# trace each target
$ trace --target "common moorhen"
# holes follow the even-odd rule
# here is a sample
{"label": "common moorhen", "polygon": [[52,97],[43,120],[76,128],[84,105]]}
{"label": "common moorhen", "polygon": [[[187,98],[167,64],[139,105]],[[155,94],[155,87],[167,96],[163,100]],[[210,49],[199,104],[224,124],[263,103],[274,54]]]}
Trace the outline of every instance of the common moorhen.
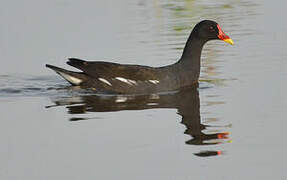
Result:
{"label": "common moorhen", "polygon": [[98,92],[105,93],[134,94],[164,92],[178,90],[192,85],[198,82],[200,71],[200,63],[201,53],[203,46],[207,41],[219,39],[233,45],[233,41],[222,30],[216,22],[209,20],[204,20],[197,24],[192,31],[185,45],[182,56],[176,63],[161,67],[153,67],[137,65],[121,64],[98,61],[86,61],[75,58],[69,58],[68,64],[83,71],[81,72],[76,72],[70,71],[47,64],[46,67],[53,69],[57,73],[73,85],[80,86],[86,88],[90,88]]}

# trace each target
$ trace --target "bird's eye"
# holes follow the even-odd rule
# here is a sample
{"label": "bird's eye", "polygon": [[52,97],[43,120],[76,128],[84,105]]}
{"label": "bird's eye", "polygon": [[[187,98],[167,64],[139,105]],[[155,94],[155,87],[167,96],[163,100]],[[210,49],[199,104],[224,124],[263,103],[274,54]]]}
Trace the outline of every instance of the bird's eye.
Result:
{"label": "bird's eye", "polygon": [[215,30],[211,25],[209,28],[210,32],[214,32]]}

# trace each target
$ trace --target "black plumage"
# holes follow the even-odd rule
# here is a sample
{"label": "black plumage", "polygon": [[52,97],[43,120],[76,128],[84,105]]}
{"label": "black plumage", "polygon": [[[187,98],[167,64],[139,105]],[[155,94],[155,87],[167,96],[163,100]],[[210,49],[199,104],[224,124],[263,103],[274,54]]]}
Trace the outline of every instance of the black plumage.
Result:
{"label": "black plumage", "polygon": [[159,67],[153,67],[137,65],[121,64],[98,61],[86,61],[75,58],[69,58],[68,64],[82,71],[83,72],[76,72],[70,71],[47,64],[46,66],[52,69],[63,77],[73,85],[78,85],[87,88],[92,88],[99,92],[128,94],[149,93],[172,91],[187,87],[197,83],[200,72],[200,59],[203,46],[207,41],[215,39],[220,39],[232,44],[233,44],[232,40],[222,31],[216,22],[208,20],[203,20],[195,26],[188,39],[181,58],[175,63],[167,66]]}

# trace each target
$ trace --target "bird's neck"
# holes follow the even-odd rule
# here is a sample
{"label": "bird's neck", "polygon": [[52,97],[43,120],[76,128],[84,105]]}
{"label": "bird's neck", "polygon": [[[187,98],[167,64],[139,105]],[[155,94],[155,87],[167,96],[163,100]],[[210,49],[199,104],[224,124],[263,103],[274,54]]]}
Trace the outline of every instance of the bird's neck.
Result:
{"label": "bird's neck", "polygon": [[200,64],[201,54],[203,46],[207,41],[206,40],[202,40],[198,38],[197,37],[195,33],[196,32],[192,32],[189,37],[187,41],[181,57],[179,61],[178,62],[185,72],[191,73],[194,76],[191,78],[198,79],[200,72]]}

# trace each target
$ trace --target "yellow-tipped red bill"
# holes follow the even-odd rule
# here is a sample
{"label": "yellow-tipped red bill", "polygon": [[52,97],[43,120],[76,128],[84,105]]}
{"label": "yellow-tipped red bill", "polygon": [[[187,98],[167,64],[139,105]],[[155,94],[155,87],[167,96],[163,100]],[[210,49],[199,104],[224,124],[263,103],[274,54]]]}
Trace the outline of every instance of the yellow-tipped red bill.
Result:
{"label": "yellow-tipped red bill", "polygon": [[232,45],[234,44],[233,40],[230,38],[222,40]]}
{"label": "yellow-tipped red bill", "polygon": [[234,44],[233,40],[227,35],[225,34],[218,24],[217,23],[218,32],[219,30],[218,37],[218,38],[232,45]]}

